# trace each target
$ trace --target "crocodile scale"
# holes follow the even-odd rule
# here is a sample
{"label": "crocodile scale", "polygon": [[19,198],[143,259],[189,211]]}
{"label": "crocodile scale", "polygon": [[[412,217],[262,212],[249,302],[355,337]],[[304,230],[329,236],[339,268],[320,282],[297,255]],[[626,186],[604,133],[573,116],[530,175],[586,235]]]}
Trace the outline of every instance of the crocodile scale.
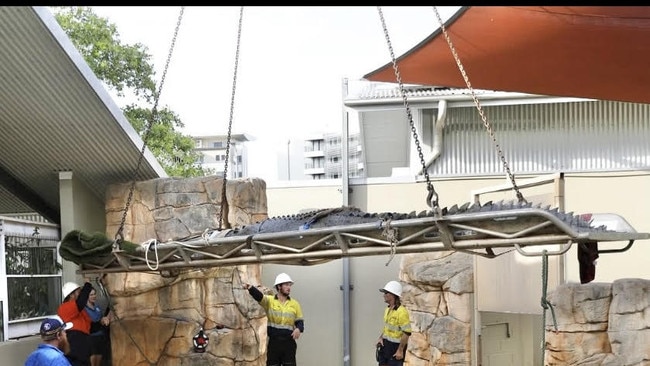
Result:
{"label": "crocodile scale", "polygon": [[[266,219],[253,224],[235,228],[224,236],[246,236],[261,233],[270,233],[302,230],[314,228],[363,224],[386,220],[399,220],[430,217],[436,216],[433,211],[426,211],[406,213],[387,212],[379,213],[368,213],[352,206],[344,206],[336,208],[320,209],[292,215],[278,216]],[[442,216],[520,209],[529,208],[541,209],[553,215],[571,227],[596,231],[605,230],[605,227],[592,227],[591,222],[582,215],[575,215],[571,212],[565,213],[556,208],[551,209],[549,205],[544,207],[540,204],[534,205],[528,202],[504,201],[495,202],[489,201],[484,204],[468,202],[460,206],[456,205],[442,209]]]}

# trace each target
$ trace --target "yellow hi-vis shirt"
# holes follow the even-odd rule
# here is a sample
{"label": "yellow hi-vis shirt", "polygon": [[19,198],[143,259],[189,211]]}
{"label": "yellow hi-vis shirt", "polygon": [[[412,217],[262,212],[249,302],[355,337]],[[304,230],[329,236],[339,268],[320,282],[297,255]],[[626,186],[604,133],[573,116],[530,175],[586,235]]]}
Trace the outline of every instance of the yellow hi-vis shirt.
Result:
{"label": "yellow hi-vis shirt", "polygon": [[408,310],[401,304],[397,309],[394,310],[389,307],[386,308],[384,314],[384,319],[383,338],[391,342],[400,343],[401,338],[403,333],[411,333],[411,325]]}
{"label": "yellow hi-vis shirt", "polygon": [[[266,310],[267,316],[267,326],[274,329],[269,329],[269,333],[274,333],[277,335],[290,333],[294,330],[296,321],[303,320],[303,314],[299,302],[289,297],[283,304],[278,300],[276,295],[265,295],[260,302],[260,305]],[[269,334],[270,337],[273,334]]]}

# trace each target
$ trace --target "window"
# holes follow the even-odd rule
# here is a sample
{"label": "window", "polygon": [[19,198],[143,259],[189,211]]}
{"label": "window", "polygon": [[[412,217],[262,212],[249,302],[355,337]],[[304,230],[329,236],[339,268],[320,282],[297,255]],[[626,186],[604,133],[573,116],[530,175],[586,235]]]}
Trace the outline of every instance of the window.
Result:
{"label": "window", "polygon": [[309,140],[305,142],[305,152],[317,151],[321,151],[322,149],[322,145],[323,141],[321,140]]}
{"label": "window", "polygon": [[218,142],[213,142],[213,148],[222,148],[224,147],[224,143],[221,141],[216,141]]}
{"label": "window", "polygon": [[313,158],[313,168],[323,168],[324,166],[324,157]]}
{"label": "window", "polygon": [[35,235],[13,234],[8,233],[4,235],[5,255],[5,268],[7,277],[8,303],[8,317],[10,322],[14,321],[39,317],[56,313],[58,306],[61,302],[61,265],[58,261],[57,244],[57,238],[43,238],[38,235],[39,230],[35,229]]}

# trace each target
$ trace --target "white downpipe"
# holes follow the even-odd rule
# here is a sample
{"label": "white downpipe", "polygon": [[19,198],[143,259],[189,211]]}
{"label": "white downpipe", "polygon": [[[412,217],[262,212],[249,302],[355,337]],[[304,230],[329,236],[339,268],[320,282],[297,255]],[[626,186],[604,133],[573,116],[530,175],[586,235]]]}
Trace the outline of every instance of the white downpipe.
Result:
{"label": "white downpipe", "polygon": [[431,154],[425,165],[424,169],[419,174],[424,174],[425,170],[439,157],[442,151],[443,145],[443,132],[445,124],[447,109],[447,100],[440,100],[438,103],[438,111],[437,118],[435,123],[433,139],[433,144]]}
{"label": "white downpipe", "polygon": [[[351,309],[350,296],[350,292],[352,288],[350,273],[350,265],[349,258],[345,258],[341,259],[342,267],[343,284],[340,286],[343,294],[343,350],[342,366],[351,366],[351,358],[350,354],[351,350],[351,322],[350,315]],[[349,206],[349,151],[348,145],[349,133],[349,115],[343,103],[342,130],[342,146],[341,182],[342,205]],[[342,85],[342,100],[346,99],[348,95],[348,79],[344,77]]]}

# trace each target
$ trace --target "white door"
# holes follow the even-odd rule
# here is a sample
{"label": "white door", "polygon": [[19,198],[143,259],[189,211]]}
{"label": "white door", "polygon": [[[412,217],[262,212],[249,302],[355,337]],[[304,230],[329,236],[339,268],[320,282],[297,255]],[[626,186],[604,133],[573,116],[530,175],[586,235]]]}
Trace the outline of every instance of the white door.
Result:
{"label": "white door", "polygon": [[488,313],[481,313],[481,334],[480,338],[481,344],[481,366],[518,366],[522,365],[520,358],[520,347],[519,334],[513,333],[513,328],[518,328],[517,319],[506,314]]}

